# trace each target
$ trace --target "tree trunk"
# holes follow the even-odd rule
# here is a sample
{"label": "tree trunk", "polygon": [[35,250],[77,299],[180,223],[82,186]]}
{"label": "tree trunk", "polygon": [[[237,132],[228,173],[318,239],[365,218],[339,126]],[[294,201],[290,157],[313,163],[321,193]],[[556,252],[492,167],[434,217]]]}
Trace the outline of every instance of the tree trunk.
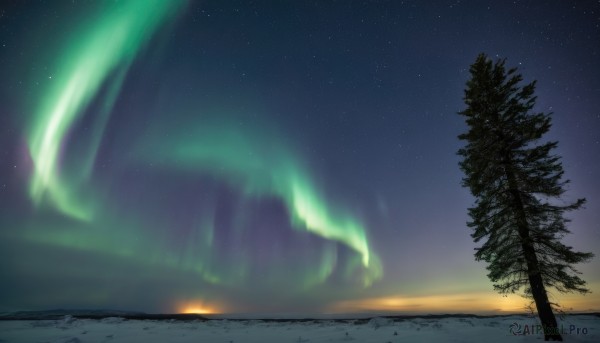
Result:
{"label": "tree trunk", "polygon": [[529,282],[538,313],[543,328],[545,341],[551,340],[558,341],[563,341],[559,331],[556,319],[553,312],[544,286],[542,277],[539,268],[539,263],[533,247],[530,241],[528,226],[521,227],[521,224],[519,227],[519,235],[521,239],[523,251],[527,265]]}
{"label": "tree trunk", "polygon": [[517,219],[518,232],[521,242],[522,250],[527,266],[529,282],[532,294],[544,332],[544,340],[563,341],[562,337],[560,334],[556,319],[552,310],[543,281],[539,266],[539,262],[531,239],[523,203],[519,191],[515,176],[510,170],[506,170],[506,174],[509,186],[509,189],[514,201]]}

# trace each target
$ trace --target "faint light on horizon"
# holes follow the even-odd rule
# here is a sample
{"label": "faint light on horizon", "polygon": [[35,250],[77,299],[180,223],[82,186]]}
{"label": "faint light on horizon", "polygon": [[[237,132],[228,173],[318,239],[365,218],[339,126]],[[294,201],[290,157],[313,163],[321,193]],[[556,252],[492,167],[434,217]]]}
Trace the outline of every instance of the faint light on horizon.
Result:
{"label": "faint light on horizon", "polygon": [[526,301],[517,295],[506,297],[497,294],[484,292],[475,294],[471,293],[422,296],[393,296],[365,299],[347,300],[336,303],[330,310],[334,312],[351,312],[372,311],[395,312],[461,312],[465,311],[474,312],[501,312],[505,313],[514,312],[523,312],[525,309]]}
{"label": "faint light on horizon", "polygon": [[[482,313],[499,313],[504,314],[529,312],[530,301],[517,294],[503,296],[490,290],[491,291],[445,294],[410,296],[402,295],[340,301],[332,305],[329,310],[333,313],[348,313],[365,311],[424,313],[457,313],[461,312]],[[563,310],[582,312],[596,311],[600,306],[600,296],[595,293],[585,295],[577,294],[564,294],[558,295],[550,293],[551,301],[558,303]],[[600,283],[594,282],[588,285],[592,291],[600,289]]]}

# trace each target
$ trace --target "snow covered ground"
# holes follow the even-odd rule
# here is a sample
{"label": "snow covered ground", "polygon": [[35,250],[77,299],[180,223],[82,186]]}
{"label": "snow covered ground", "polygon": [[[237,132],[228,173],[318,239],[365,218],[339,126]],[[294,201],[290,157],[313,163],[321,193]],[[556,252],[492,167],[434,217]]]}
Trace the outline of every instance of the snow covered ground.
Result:
{"label": "snow covered ground", "polygon": [[[465,317],[393,319],[380,317],[371,319],[343,320],[281,321],[243,320],[229,320],[223,319],[203,321],[147,320],[125,320],[121,318],[89,319],[78,319],[68,316],[61,320],[14,320],[0,321],[0,342],[58,342],[62,343],[105,342],[217,342],[230,343],[311,342],[374,342],[378,343],[397,342],[543,342],[543,334],[535,332],[538,321],[533,317],[515,315],[496,317]],[[592,315],[565,316],[560,322],[566,342],[600,342],[600,317]],[[513,335],[520,331],[529,335]]]}

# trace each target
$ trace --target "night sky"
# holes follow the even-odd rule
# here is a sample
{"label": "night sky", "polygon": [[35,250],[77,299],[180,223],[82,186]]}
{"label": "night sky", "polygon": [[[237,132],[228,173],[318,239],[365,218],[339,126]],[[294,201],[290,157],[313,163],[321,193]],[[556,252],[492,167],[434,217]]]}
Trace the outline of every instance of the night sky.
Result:
{"label": "night sky", "polygon": [[[557,140],[569,183],[565,201],[587,197],[586,209],[569,214],[571,234],[564,239],[577,250],[600,254],[600,4],[596,1],[465,1],[443,2],[400,1],[378,2],[339,1],[9,1],[0,6],[0,311],[64,308],[119,309],[159,312],[318,313],[380,311],[417,312],[486,312],[523,310],[523,299],[517,295],[506,297],[494,293],[483,263],[475,263],[466,209],[475,201],[460,183],[463,176],[458,167],[459,134],[467,129],[460,112],[468,68],[480,51],[518,67],[526,82],[538,80],[536,110],[554,112],[552,129],[545,139]],[[553,299],[574,310],[600,310],[600,259],[578,266],[593,293],[585,296],[551,294]]]}

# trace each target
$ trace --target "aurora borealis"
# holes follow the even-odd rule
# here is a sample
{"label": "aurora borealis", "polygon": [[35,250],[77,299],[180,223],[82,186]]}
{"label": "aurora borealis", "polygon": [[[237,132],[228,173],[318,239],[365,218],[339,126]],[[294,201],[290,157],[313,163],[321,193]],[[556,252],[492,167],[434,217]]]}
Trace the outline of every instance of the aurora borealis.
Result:
{"label": "aurora borealis", "polygon": [[[526,80],[538,79],[538,109],[555,112],[551,139],[559,139],[567,176],[573,182],[568,197],[587,197],[589,206],[573,216],[569,245],[600,255],[600,178],[600,125],[597,50],[600,34],[597,4],[533,6],[544,16],[528,17],[530,4],[445,3],[438,6],[409,2],[373,4],[353,2],[317,3],[130,0],[55,3],[10,3],[1,13],[0,181],[0,311],[58,308],[104,308],[164,312],[187,311],[295,313],[378,311],[519,311],[520,297],[506,299],[494,294],[483,265],[473,262],[466,210],[472,200],[460,184],[456,137],[465,126],[458,114],[468,67],[479,51],[508,58],[508,65],[518,65]],[[555,296],[577,310],[600,309],[600,267],[597,261],[579,267],[594,294],[586,296]]]}
{"label": "aurora borealis", "polygon": [[[56,67],[57,74],[52,85],[42,92],[39,108],[32,120],[30,132],[27,136],[29,149],[34,168],[31,184],[30,195],[37,204],[44,198],[61,212],[79,219],[90,219],[91,214],[77,199],[76,191],[78,183],[85,182],[89,176],[103,128],[120,88],[124,74],[139,48],[149,37],[162,20],[174,6],[162,1],[133,1],[122,4],[107,3],[98,5],[100,14],[97,18],[92,18],[89,27],[82,27],[80,37],[73,38],[65,44]],[[91,100],[97,96],[100,88],[110,75],[112,76],[100,109],[94,115],[98,117],[93,125],[89,146],[84,153],[85,158],[77,163],[78,175],[74,175],[72,171],[64,172],[59,171],[59,152],[66,144],[66,135]],[[143,17],[137,14],[144,12]]]}

